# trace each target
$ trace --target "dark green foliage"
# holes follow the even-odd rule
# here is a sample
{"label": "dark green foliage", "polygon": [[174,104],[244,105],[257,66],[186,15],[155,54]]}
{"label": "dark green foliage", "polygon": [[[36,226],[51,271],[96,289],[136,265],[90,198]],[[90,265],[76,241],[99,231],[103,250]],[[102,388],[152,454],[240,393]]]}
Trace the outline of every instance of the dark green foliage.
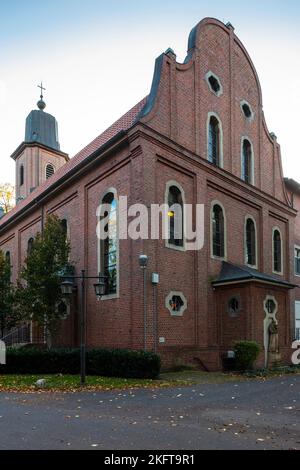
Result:
{"label": "dark green foliage", "polygon": [[240,341],[235,343],[234,348],[236,363],[236,368],[242,371],[254,369],[253,368],[254,363],[258,357],[260,352],[260,348],[259,344],[253,341],[247,341],[243,340],[245,341]]}
{"label": "dark green foliage", "polygon": [[[92,349],[87,351],[86,358],[86,367],[88,375],[97,375],[115,377],[138,378],[154,378],[159,375],[161,363],[159,356],[150,352],[125,350],[119,349],[112,350],[100,349]],[[7,350],[7,363],[4,367],[0,365],[0,374],[53,374],[57,373],[68,374],[78,374],[80,365],[80,353],[79,349],[56,349],[22,348],[16,349],[12,348]]]}
{"label": "dark green foliage", "polygon": [[161,364],[160,357],[154,353],[141,351],[135,351],[119,349],[103,350],[105,349],[94,349],[87,352],[87,369],[89,374],[94,375],[112,376],[134,378],[153,378],[157,377],[160,371]]}
{"label": "dark green foliage", "polygon": [[62,316],[58,306],[62,300],[62,295],[60,287],[61,281],[60,274],[68,263],[70,248],[61,220],[56,216],[52,215],[47,218],[43,233],[38,233],[33,241],[30,252],[26,258],[16,292],[15,301],[15,308],[19,311],[22,316],[24,321],[33,321],[46,331],[48,336],[47,341],[49,345],[51,339],[59,327]]}
{"label": "dark green foliage", "polygon": [[19,318],[13,308],[14,298],[14,289],[11,283],[11,272],[10,259],[6,257],[0,249],[0,338],[3,336],[5,331],[15,327]]}

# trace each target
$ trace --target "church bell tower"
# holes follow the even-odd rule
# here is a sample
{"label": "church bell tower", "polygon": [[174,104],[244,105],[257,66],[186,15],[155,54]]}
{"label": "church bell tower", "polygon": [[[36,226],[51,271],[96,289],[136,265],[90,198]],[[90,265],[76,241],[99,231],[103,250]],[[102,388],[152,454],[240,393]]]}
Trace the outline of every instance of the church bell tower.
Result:
{"label": "church bell tower", "polygon": [[68,155],[60,150],[60,146],[58,138],[58,126],[55,117],[49,114],[44,111],[46,104],[43,98],[43,93],[44,89],[42,83],[39,87],[41,91],[40,99],[37,104],[38,109],[31,111],[26,120],[25,133],[25,140],[15,151],[11,156],[15,160],[16,166],[16,201],[17,203],[24,199],[39,186],[48,179],[52,177],[55,172],[69,160]]}

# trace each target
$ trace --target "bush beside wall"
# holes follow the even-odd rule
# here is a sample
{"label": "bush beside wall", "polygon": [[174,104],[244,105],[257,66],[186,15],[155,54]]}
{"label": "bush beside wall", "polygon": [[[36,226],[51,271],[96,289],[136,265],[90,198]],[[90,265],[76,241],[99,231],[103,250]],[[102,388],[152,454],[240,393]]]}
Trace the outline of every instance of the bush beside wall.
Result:
{"label": "bush beside wall", "polygon": [[[159,375],[161,364],[160,356],[150,352],[125,350],[119,349],[92,349],[87,351],[86,356],[86,373],[89,375],[96,375],[122,377],[129,378],[155,378]],[[17,349],[11,348],[7,350],[6,365],[0,365],[0,374],[78,374],[80,369],[80,349],[56,349],[46,350],[35,348],[21,348]]]}
{"label": "bush beside wall", "polygon": [[254,364],[258,357],[260,352],[260,345],[254,341],[248,341],[244,340],[235,343],[234,348],[236,364],[236,368],[241,371],[252,370],[254,366]]}

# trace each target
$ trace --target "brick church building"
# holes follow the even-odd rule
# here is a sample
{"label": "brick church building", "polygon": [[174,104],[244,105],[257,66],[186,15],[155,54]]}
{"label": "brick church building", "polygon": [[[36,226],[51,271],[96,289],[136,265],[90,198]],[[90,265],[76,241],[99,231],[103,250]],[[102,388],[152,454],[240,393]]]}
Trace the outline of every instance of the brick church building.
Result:
{"label": "brick church building", "polygon": [[[156,59],[152,85],[149,95],[71,159],[60,150],[56,119],[44,111],[45,105],[42,97],[37,109],[27,117],[25,140],[12,155],[16,165],[16,207],[0,219],[0,249],[10,256],[14,281],[26,256],[28,247],[37,232],[42,231],[47,215],[56,214],[65,222],[71,245],[71,259],[78,275],[83,268],[90,277],[104,272],[108,280],[105,296],[98,302],[92,284],[88,287],[85,300],[87,311],[86,339],[88,347],[114,347],[155,350],[162,356],[165,366],[179,362],[196,362],[211,370],[221,369],[223,356],[232,349],[234,341],[242,339],[255,340],[261,344],[260,366],[265,364],[268,350],[268,328],[273,318],[278,326],[279,348],[274,358],[289,363],[292,352],[291,346],[296,334],[299,293],[296,246],[300,244],[300,222],[296,214],[300,206],[300,186],[283,178],[280,149],[275,134],[269,132],[263,113],[261,88],[255,68],[244,46],[235,34],[233,26],[206,17],[192,29],[188,41],[188,52],[184,63],[178,63],[174,51],[170,48]],[[167,240],[119,239],[118,234],[118,200],[120,196],[128,196],[128,205],[142,203],[149,207],[153,204],[204,204],[204,247],[198,250],[186,250],[185,231],[180,239],[171,234]],[[103,203],[111,204],[110,221],[116,224],[117,237],[104,244],[96,237],[97,207]],[[78,345],[78,308],[75,300],[56,340],[57,345],[72,346]],[[141,253],[148,256],[145,287],[139,261]],[[171,220],[175,213],[167,213]]]}

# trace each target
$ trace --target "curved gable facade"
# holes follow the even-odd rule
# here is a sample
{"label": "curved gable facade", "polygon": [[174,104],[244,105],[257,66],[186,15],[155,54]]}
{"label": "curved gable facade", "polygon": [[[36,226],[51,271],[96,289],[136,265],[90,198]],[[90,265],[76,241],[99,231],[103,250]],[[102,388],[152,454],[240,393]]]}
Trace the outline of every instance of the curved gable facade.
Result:
{"label": "curved gable facade", "polygon": [[[170,49],[157,58],[151,91],[146,105],[139,117],[143,122],[202,158],[207,159],[207,117],[209,113],[217,113],[223,124],[223,169],[240,178],[242,173],[241,152],[241,140],[245,135],[253,144],[254,186],[288,205],[288,201],[283,182],[280,149],[274,134],[270,134],[264,119],[261,88],[256,70],[244,46],[235,34],[231,24],[224,25],[221,21],[205,17],[190,33],[188,44],[188,53],[184,64],[177,63],[175,53]],[[216,93],[212,89],[207,78],[210,73],[219,83],[220,90]],[[245,116],[242,105],[246,103],[250,106],[251,116]]]}

